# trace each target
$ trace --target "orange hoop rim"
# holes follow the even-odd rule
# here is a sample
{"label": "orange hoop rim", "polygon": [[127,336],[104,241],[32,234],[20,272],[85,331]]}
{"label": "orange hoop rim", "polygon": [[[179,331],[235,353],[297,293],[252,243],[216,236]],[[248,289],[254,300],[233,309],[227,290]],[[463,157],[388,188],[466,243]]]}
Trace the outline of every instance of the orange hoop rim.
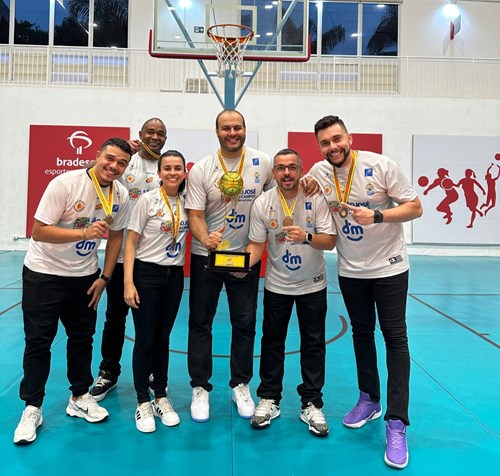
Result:
{"label": "orange hoop rim", "polygon": [[[244,25],[238,24],[226,23],[224,24],[215,24],[211,26],[207,29],[207,35],[214,41],[220,43],[229,44],[233,44],[236,42],[243,43],[252,39],[254,35],[254,31],[249,27]],[[219,27],[221,28],[226,27],[234,27],[247,30],[250,32],[245,35],[240,36],[232,37],[217,35],[211,31]]]}

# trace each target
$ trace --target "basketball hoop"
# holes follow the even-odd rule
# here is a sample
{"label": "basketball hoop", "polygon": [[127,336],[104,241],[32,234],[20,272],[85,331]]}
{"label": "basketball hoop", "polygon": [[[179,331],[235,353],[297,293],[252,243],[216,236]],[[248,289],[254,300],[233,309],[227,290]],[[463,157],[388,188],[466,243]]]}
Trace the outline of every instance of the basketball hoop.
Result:
{"label": "basketball hoop", "polygon": [[[246,26],[238,24],[216,24],[208,27],[207,34],[212,41],[216,53],[218,64],[218,69],[217,73],[219,77],[224,78],[227,70],[231,79],[235,76],[242,76],[244,72],[243,67],[243,56],[249,41],[253,38],[254,34],[253,30]],[[249,33],[242,34],[245,30]]]}

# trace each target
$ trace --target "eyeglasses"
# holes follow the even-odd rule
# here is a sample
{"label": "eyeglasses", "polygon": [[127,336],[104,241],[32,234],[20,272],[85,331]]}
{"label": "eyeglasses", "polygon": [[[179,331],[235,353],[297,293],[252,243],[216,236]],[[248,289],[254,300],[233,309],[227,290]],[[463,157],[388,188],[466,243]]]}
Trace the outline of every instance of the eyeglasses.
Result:
{"label": "eyeglasses", "polygon": [[285,172],[285,171],[288,167],[289,172],[297,172],[300,168],[300,166],[296,164],[292,164],[288,165],[278,165],[274,167],[274,169],[275,171],[280,173]]}

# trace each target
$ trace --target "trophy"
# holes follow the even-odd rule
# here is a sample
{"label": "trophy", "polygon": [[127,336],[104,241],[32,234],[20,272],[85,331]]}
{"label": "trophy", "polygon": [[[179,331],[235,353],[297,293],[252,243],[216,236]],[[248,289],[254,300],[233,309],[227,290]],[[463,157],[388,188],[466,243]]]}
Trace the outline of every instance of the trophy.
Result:
{"label": "trophy", "polygon": [[[212,271],[235,272],[249,272],[250,253],[245,252],[227,251],[231,244],[230,240],[222,240],[216,250],[209,251],[207,270]],[[233,209],[236,214],[236,206],[240,192],[243,188],[243,179],[239,173],[234,171],[230,171],[224,173],[219,181],[218,185],[221,192],[225,210],[226,219],[228,218],[227,211],[227,200],[234,202]]]}

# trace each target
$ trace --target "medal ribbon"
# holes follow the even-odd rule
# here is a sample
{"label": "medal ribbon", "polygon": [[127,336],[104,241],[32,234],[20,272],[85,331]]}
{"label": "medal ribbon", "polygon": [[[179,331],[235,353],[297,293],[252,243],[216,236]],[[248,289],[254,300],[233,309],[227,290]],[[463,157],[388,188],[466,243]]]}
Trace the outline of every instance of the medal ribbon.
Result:
{"label": "medal ribbon", "polygon": [[106,199],[102,190],[101,186],[98,181],[95,175],[94,166],[89,170],[89,174],[91,178],[96,192],[101,203],[106,216],[112,216],[113,200],[113,182],[110,184],[108,192],[108,198]]}
{"label": "medal ribbon", "polygon": [[293,214],[297,199],[298,195],[300,191],[300,182],[297,191],[297,193],[291,206],[289,208],[287,202],[280,189],[278,187],[277,189],[280,201],[285,217],[289,217],[290,219]]}
{"label": "medal ribbon", "polygon": [[140,142],[141,146],[155,159],[159,159],[161,155],[156,153],[149,148],[145,142],[141,141]]}
{"label": "medal ribbon", "polygon": [[173,228],[172,232],[172,236],[175,241],[180,227],[180,218],[181,213],[180,204],[180,199],[178,193],[176,196],[176,213],[173,212],[170,202],[163,187],[160,187],[160,192],[164,202],[167,207],[168,208],[172,218],[172,224]]}
{"label": "medal ribbon", "polygon": [[[241,176],[242,171],[245,159],[245,155],[246,151],[245,147],[243,147],[241,156],[238,167],[237,174]],[[219,149],[218,152],[218,159],[224,174],[228,172],[228,171],[223,159],[221,149]]]}
{"label": "medal ribbon", "polygon": [[353,159],[351,163],[349,172],[345,187],[344,194],[342,195],[339,182],[337,176],[336,172],[335,167],[333,167],[335,187],[337,196],[339,203],[347,203],[350,194],[356,163],[357,155],[356,151],[353,151]]}

